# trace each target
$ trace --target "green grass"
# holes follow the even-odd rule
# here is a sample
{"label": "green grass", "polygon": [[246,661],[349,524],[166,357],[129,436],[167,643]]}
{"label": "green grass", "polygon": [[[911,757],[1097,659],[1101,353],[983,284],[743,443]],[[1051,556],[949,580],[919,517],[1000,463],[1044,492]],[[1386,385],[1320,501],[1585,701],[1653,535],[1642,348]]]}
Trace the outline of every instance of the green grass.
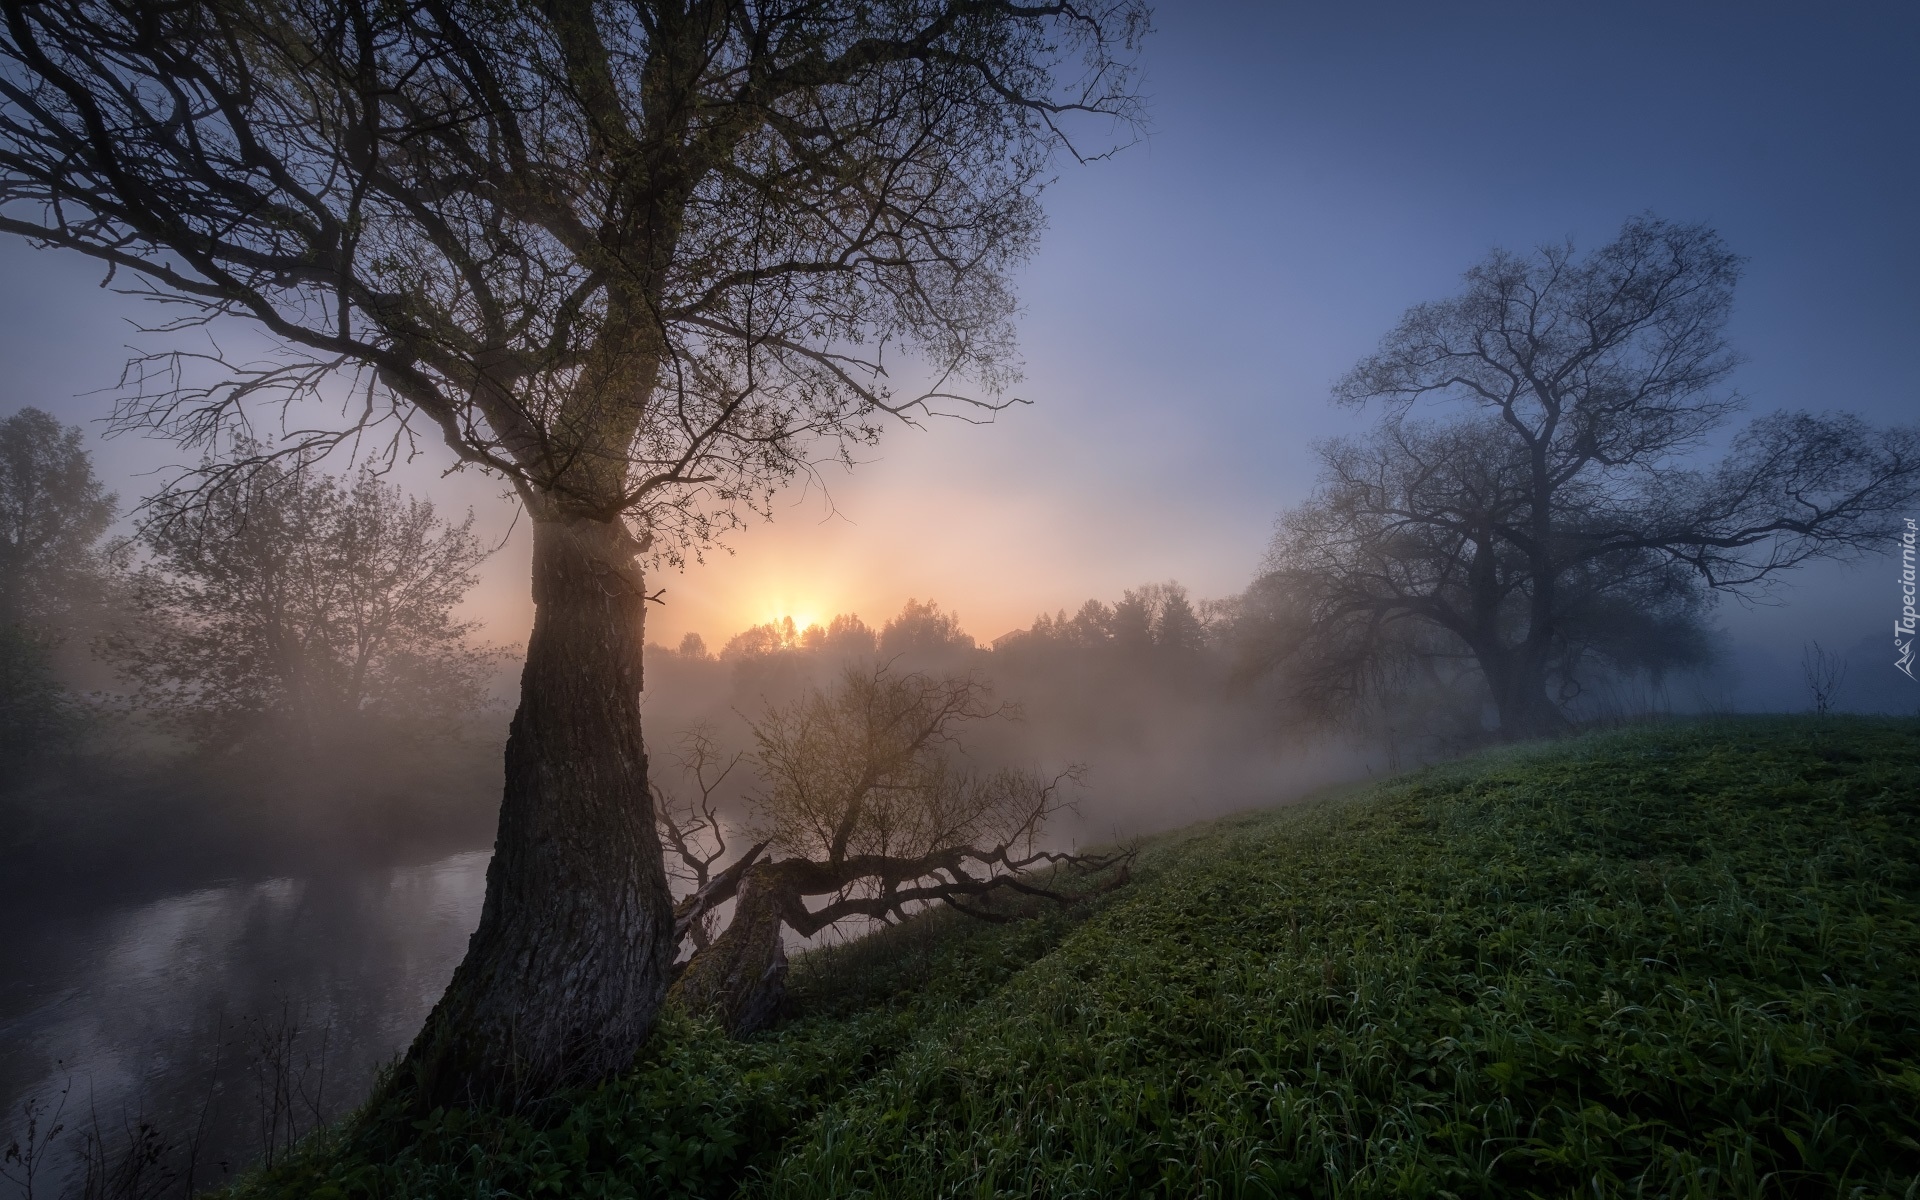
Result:
{"label": "green grass", "polygon": [[1093,911],[989,928],[934,920],[805,971],[796,989],[810,1015],[745,1044],[672,1016],[632,1076],[522,1119],[442,1113],[397,1154],[358,1153],[345,1133],[238,1190],[247,1195],[889,1196],[1920,1195],[1920,728],[1910,721],[1772,720],[1647,728],[1492,754],[1312,805],[1232,818],[1162,838],[1145,853],[1138,881]]}

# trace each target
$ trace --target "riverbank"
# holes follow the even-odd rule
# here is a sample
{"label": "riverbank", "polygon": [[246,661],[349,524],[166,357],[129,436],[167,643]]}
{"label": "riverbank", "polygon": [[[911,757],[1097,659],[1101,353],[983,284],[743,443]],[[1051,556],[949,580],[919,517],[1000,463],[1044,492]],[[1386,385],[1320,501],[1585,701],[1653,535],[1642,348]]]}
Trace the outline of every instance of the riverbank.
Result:
{"label": "riverbank", "polygon": [[373,1113],[235,1189],[234,1196],[550,1194],[628,1196],[1491,1194],[1903,1194],[1920,1164],[1920,727],[1910,720],[1762,719],[1628,730],[1491,753],[1322,801],[1183,829],[1148,846],[1134,885],[1089,910],[989,928],[938,915],[800,966],[793,1020],[745,1044],[673,1015],[630,1076],[517,1117],[445,1111],[396,1138]]}

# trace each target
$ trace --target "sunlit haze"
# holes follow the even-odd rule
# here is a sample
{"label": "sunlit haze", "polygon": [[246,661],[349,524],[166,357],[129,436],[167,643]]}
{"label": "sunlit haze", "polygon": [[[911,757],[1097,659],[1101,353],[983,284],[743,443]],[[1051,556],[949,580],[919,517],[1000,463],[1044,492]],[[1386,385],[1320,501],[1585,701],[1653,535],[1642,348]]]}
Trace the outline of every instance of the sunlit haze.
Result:
{"label": "sunlit haze", "polygon": [[[1496,244],[1521,249],[1568,237],[1591,248],[1639,211],[1711,223],[1749,261],[1729,334],[1748,359],[1735,381],[1754,409],[1842,406],[1884,423],[1916,410],[1905,346],[1920,323],[1920,238],[1909,212],[1920,169],[1912,68],[1920,19],[1910,5],[1613,5],[1583,8],[1480,4],[1458,12],[1411,4],[1310,6],[1164,5],[1147,61],[1152,133],[1114,159],[1063,173],[1046,198],[1051,224],[1021,284],[1022,404],[984,426],[944,420],[890,431],[852,473],[829,464],[778,498],[772,523],[751,525],[682,573],[667,572],[648,636],[669,645],[694,630],[715,646],[743,627],[788,615],[799,625],[854,611],[876,626],[910,597],[936,599],[984,642],[1057,609],[1153,580],[1179,579],[1201,598],[1236,593],[1252,578],[1276,513],[1311,489],[1311,443],[1370,420],[1329,406],[1326,389],[1412,304],[1453,293],[1461,272]],[[5,362],[0,413],[31,403],[98,430],[127,344],[157,345],[127,323],[161,315],[101,288],[93,266],[12,240],[0,244]],[[1849,642],[1878,630],[1884,606],[1855,575],[1814,572],[1783,593],[1786,610],[1721,615],[1757,637],[1786,618]],[[529,618],[523,522],[470,603],[500,642],[522,641]],[[406,481],[453,509],[471,504],[496,538],[514,522],[496,484],[471,476],[437,477],[442,453],[431,443]],[[135,472],[181,458],[178,450],[121,439],[95,448],[103,475],[129,501],[155,482]]]}

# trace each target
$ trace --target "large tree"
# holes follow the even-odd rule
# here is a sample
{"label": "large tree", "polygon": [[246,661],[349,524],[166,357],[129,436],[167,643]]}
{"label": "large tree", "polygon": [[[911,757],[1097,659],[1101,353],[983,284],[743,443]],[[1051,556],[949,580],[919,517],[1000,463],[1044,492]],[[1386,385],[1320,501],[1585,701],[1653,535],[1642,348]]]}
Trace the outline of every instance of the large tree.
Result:
{"label": "large tree", "polygon": [[1383,406],[1385,419],[1371,435],[1323,444],[1321,485],[1312,500],[1282,516],[1256,598],[1266,614],[1255,644],[1267,665],[1282,668],[1304,702],[1328,715],[1405,686],[1411,667],[1436,678],[1471,663],[1507,737],[1537,736],[1565,727],[1563,706],[1600,667],[1649,671],[1700,659],[1700,613],[1715,595],[1753,593],[1789,567],[1885,545],[1920,484],[1920,430],[1875,431],[1847,414],[1775,413],[1750,423],[1717,462],[1702,463],[1701,452],[1741,405],[1725,385],[1738,360],[1723,333],[1741,264],[1710,228],[1635,217],[1615,240],[1583,258],[1559,244],[1526,257],[1499,251],[1468,272],[1461,296],[1418,306],[1334,390],[1342,404]]}
{"label": "large tree", "polygon": [[[205,444],[253,408],[336,386],[358,418],[283,442],[287,454],[360,438],[383,415],[394,435],[432,428],[461,462],[507,479],[532,519],[535,619],[509,744],[499,834],[478,932],[403,1073],[423,1102],[521,1098],[624,1068],[653,1025],[674,946],[670,897],[651,811],[639,717],[645,564],[695,548],[820,452],[874,437],[881,418],[996,405],[1010,376],[1010,270],[1030,251],[1041,221],[1036,195],[1076,116],[1133,119],[1129,58],[1147,22],[1141,0],[1082,5],[974,0],[7,0],[0,44],[0,229],[92,256],[180,311],[177,326],[241,317],[273,336],[283,355],[259,365],[227,364],[212,350],[152,360],[120,421]],[[902,348],[917,355],[924,383],[900,389],[890,373]],[[312,429],[309,405],[282,426]]]}

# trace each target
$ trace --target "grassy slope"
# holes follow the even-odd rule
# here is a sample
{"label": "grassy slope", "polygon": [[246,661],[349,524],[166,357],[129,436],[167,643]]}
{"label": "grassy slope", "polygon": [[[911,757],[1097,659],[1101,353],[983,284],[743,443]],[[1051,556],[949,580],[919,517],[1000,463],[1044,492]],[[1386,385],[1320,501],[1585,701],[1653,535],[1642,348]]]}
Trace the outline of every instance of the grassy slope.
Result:
{"label": "grassy slope", "polygon": [[398,1157],[326,1147],[246,1188],[264,1194],[729,1194],[772,1196],[1466,1194],[1920,1195],[1920,728],[1910,722],[1777,721],[1646,729],[1482,757],[1316,805],[1230,819],[1170,836],[1152,847],[1139,881],[1078,927],[1058,916],[1003,929],[904,929],[801,987],[816,1014],[743,1046],[676,1018],[633,1076],[532,1119],[444,1117]]}

